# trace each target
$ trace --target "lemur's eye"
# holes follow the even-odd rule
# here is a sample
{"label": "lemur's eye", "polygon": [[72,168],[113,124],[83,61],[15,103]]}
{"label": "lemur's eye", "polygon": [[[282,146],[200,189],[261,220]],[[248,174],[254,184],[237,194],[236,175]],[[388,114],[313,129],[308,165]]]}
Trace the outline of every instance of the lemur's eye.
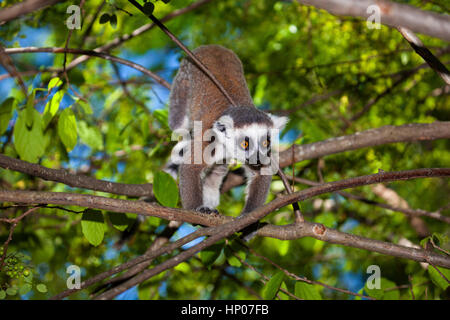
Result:
{"label": "lemur's eye", "polygon": [[249,146],[249,144],[248,140],[245,140],[241,141],[240,145],[242,149],[247,150]]}
{"label": "lemur's eye", "polygon": [[270,144],[270,140],[265,140],[262,142],[262,146],[267,148],[267,146],[268,148]]}

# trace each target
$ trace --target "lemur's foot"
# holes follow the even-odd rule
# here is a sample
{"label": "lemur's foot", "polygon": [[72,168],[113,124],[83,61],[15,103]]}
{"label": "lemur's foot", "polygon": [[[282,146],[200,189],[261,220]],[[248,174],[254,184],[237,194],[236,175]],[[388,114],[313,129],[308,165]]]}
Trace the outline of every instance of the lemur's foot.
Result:
{"label": "lemur's foot", "polygon": [[218,210],[214,209],[204,206],[199,206],[201,207],[196,208],[196,211],[203,213],[210,214],[217,214],[219,213]]}

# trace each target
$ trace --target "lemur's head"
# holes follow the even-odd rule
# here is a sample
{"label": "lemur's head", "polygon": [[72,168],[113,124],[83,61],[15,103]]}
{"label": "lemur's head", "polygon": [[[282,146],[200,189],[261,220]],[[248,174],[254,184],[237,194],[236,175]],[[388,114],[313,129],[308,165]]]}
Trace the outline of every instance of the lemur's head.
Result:
{"label": "lemur's head", "polygon": [[229,159],[233,158],[245,164],[258,166],[262,165],[266,165],[270,164],[272,145],[278,142],[280,132],[288,121],[288,117],[279,117],[259,110],[254,107],[229,107],[213,125],[213,130],[218,140],[216,143],[223,145],[223,149],[225,153],[224,158]]}

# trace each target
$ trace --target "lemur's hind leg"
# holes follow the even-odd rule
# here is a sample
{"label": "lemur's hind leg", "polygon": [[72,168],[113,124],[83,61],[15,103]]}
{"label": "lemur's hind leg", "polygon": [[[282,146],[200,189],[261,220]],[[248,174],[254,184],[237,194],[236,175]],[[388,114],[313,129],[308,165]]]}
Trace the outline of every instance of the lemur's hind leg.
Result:
{"label": "lemur's hind leg", "polygon": [[203,200],[202,209],[207,212],[208,210],[215,213],[219,212],[215,208],[219,205],[220,201],[220,188],[225,177],[228,172],[228,168],[226,164],[220,165],[214,165],[205,175],[203,182]]}
{"label": "lemur's hind leg", "polygon": [[[261,170],[252,170],[248,168],[246,171],[247,179],[246,198],[246,202],[243,210],[241,216],[246,214],[263,205],[264,205],[266,199],[269,191],[272,179],[272,175],[261,175]],[[242,229],[242,237],[244,241],[250,241],[256,234],[257,230],[267,223],[256,222]]]}
{"label": "lemur's hind leg", "polygon": [[262,175],[260,170],[253,170],[248,168],[246,171],[247,180],[246,195],[246,201],[245,206],[241,214],[244,215],[263,205],[267,197],[272,179],[272,175]]}

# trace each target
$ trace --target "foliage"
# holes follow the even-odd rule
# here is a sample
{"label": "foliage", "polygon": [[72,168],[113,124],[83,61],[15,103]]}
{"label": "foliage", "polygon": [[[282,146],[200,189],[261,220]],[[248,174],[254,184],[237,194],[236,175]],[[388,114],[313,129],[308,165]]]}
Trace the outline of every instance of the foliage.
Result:
{"label": "foliage", "polygon": [[[222,0],[209,3],[169,21],[164,24],[190,48],[212,43],[220,44],[234,50],[242,60],[250,91],[258,107],[276,113],[289,113],[290,120],[282,141],[285,147],[295,142],[305,144],[382,126],[450,120],[450,98],[441,79],[431,68],[416,68],[424,63],[395,29],[384,26],[370,31],[364,21],[331,15],[324,11],[289,1],[240,1]],[[129,184],[153,183],[156,200],[163,206],[180,207],[176,181],[162,171],[174,143],[167,122],[168,90],[142,74],[121,65],[93,57],[66,72],[69,83],[62,73],[55,75],[50,68],[62,68],[65,54],[41,54],[11,55],[19,71],[37,70],[32,76],[23,75],[28,91],[24,93],[12,79],[1,79],[0,146],[2,154],[54,169],[64,168],[99,179]],[[7,249],[7,258],[0,272],[0,299],[37,299],[48,298],[66,289],[67,265],[80,265],[83,280],[143,254],[168,225],[167,221],[153,217],[138,223],[134,214],[70,207],[50,207],[43,207],[19,222]],[[251,248],[296,275],[379,299],[449,299],[448,284],[435,268],[410,261],[327,243],[311,238],[285,241],[269,238],[256,238],[250,243]],[[294,280],[266,261],[229,240],[217,243],[185,262],[142,283],[137,287],[135,299],[255,299],[255,292],[266,299],[292,299],[280,287],[302,299],[352,299],[356,297],[335,290]],[[319,160],[307,160],[285,168],[285,173],[316,181],[333,181],[377,172],[448,166],[450,162],[450,140],[438,140],[413,143],[397,143],[327,156],[319,174]],[[405,214],[374,206],[370,202],[387,202],[367,186],[348,191],[362,196],[368,201],[355,201],[337,194],[329,194],[302,202],[302,211],[308,221],[320,222],[329,227],[370,238],[398,243],[402,238],[418,245],[422,239]],[[106,1],[92,0],[84,2],[82,30],[72,30],[69,48],[95,49],[150,22],[126,0]],[[67,4],[61,3],[0,25],[0,43],[5,47],[45,46],[64,47],[70,31],[64,25]],[[154,28],[112,49],[110,53],[138,63],[171,81],[184,54],[161,30]],[[448,179],[417,179],[386,184],[411,207],[433,212],[447,205],[450,186]],[[126,199],[126,197],[75,188],[0,168],[0,183],[4,189],[81,193]],[[237,217],[244,203],[243,188],[236,188],[222,195],[219,212]],[[439,247],[448,249],[449,225],[427,217],[421,217]],[[193,2],[182,0],[168,3],[154,2],[153,14],[160,18]],[[370,290],[364,285],[368,265],[379,265],[381,270],[381,289]],[[293,223],[294,216],[290,207],[284,207],[263,220],[278,225]],[[422,42],[435,53],[446,46],[445,41],[421,35]],[[25,208],[4,203],[0,217],[17,217]],[[445,12],[445,8],[435,3],[413,0],[410,4],[425,10]],[[123,233],[134,228],[138,230],[121,249],[116,245]],[[0,245],[8,240],[10,224],[0,222]],[[275,176],[268,201],[284,188]],[[89,298],[85,290],[71,295],[70,299]],[[20,1],[7,0],[0,3],[0,9]],[[164,255],[153,260],[154,266],[169,258]],[[356,119],[351,118],[368,105],[367,111]],[[448,62],[448,51],[438,57]],[[66,54],[68,65],[76,55]],[[449,279],[449,270],[438,268]],[[262,274],[271,279],[264,286]],[[296,184],[296,190],[307,188],[302,184]],[[185,223],[178,232],[191,228]],[[440,211],[449,214],[449,206]],[[241,262],[246,261],[254,270]]]}

